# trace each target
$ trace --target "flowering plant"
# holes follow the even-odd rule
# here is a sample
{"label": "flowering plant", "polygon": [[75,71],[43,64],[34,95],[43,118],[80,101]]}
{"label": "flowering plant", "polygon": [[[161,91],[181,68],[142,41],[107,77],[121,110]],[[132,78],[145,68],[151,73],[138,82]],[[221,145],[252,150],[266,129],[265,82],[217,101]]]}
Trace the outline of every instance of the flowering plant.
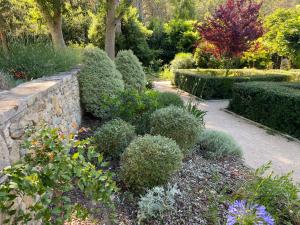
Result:
{"label": "flowering plant", "polygon": [[246,200],[237,200],[229,207],[227,221],[226,225],[275,225],[275,222],[271,215],[267,212],[265,207],[260,205],[254,204],[248,204]]}

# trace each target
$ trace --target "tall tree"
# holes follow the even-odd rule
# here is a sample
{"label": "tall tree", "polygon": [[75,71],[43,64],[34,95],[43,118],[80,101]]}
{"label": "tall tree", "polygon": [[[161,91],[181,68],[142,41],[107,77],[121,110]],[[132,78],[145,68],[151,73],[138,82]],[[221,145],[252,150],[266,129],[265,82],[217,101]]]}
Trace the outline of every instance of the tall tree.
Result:
{"label": "tall tree", "polygon": [[257,3],[251,0],[227,0],[227,2],[219,7],[212,16],[208,17],[204,23],[197,26],[197,29],[201,35],[204,40],[216,47],[216,52],[219,56],[226,57],[230,58],[239,56],[245,51],[249,49],[251,45],[251,42],[255,40],[263,34],[262,22],[259,19],[259,12],[262,3]]}
{"label": "tall tree", "polygon": [[115,49],[116,31],[116,27],[118,26],[128,7],[132,2],[132,0],[106,0],[107,13],[106,16],[106,21],[105,50],[108,55],[111,59],[115,59]]}
{"label": "tall tree", "polygon": [[66,47],[66,46],[63,35],[62,28],[62,14],[65,0],[34,0],[37,4],[40,11],[47,24],[49,31],[50,32],[53,44],[56,49],[61,49]]}

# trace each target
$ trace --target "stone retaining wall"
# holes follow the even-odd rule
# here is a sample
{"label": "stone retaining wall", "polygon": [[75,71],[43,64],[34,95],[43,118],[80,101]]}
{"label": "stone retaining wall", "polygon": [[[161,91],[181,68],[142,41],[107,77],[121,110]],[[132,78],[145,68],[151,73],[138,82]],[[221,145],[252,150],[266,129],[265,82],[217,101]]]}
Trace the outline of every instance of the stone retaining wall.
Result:
{"label": "stone retaining wall", "polygon": [[79,88],[77,77],[79,70],[75,69],[69,72],[61,73],[56,76],[49,77],[32,81],[22,84],[17,87],[7,91],[0,92],[0,170],[9,165],[17,161],[26,153],[20,146],[23,138],[25,127],[29,125],[38,125],[44,121],[53,127],[57,127],[66,133],[75,132],[78,128],[81,122],[81,114]]}

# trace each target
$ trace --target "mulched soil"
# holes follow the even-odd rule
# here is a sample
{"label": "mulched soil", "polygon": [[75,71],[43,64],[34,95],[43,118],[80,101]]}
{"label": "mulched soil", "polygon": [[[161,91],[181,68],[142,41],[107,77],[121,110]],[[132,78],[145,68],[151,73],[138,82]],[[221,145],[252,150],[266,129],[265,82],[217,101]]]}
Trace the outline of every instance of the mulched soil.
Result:
{"label": "mulched soil", "polygon": [[[183,163],[183,168],[173,176],[170,181],[171,185],[177,184],[182,194],[176,198],[176,202],[174,210],[165,213],[160,220],[154,220],[145,222],[145,224],[152,225],[157,225],[161,224],[170,225],[213,225],[224,224],[226,220],[226,213],[229,201],[232,193],[237,190],[240,185],[252,177],[250,169],[246,167],[241,159],[231,157],[220,160],[210,160],[203,158],[201,151],[196,148],[193,154],[188,157]],[[116,224],[123,225],[133,225],[137,224],[137,204],[139,197],[121,188],[121,190],[114,196],[115,210],[115,216]],[[77,201],[84,202],[87,209],[99,209],[91,216],[94,218],[82,221],[75,218],[70,222],[64,224],[68,225],[92,225],[109,224],[107,217],[108,211],[103,206],[91,204],[88,200],[84,199],[79,193],[74,193],[73,198]],[[114,167],[116,174],[118,173],[118,167]],[[119,187],[123,185],[117,180]]]}

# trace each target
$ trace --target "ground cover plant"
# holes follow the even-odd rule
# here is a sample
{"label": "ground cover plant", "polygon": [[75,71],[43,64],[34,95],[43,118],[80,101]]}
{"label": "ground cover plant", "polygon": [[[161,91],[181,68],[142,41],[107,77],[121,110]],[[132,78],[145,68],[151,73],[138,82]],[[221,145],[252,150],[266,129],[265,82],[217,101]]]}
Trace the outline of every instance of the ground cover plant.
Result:
{"label": "ground cover plant", "polygon": [[293,79],[291,75],[287,72],[267,72],[252,70],[230,70],[228,75],[226,75],[226,70],[178,70],[174,72],[175,76],[174,80],[176,86],[183,90],[188,92],[198,97],[206,99],[224,99],[232,97],[232,90],[235,83],[255,81],[269,81],[278,82],[289,81]]}
{"label": "ground cover plant", "polygon": [[274,129],[291,135],[297,138],[300,138],[300,131],[299,129],[300,125],[298,117],[299,113],[300,97],[299,83],[280,83],[252,82],[250,83],[242,83],[235,86],[233,90],[233,97],[229,105],[230,110]]}

